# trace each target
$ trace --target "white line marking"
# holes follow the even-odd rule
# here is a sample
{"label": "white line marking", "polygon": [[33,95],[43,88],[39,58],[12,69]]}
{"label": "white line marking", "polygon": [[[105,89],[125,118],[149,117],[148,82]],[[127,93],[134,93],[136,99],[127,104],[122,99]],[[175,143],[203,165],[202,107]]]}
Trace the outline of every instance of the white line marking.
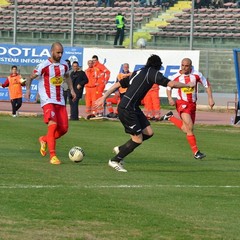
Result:
{"label": "white line marking", "polygon": [[78,185],[74,185],[70,186],[66,185],[28,185],[19,184],[15,185],[0,185],[0,189],[44,189],[63,188],[111,188],[159,188],[240,188],[240,186],[236,185],[219,185],[221,186],[215,185],[82,185],[84,186]]}

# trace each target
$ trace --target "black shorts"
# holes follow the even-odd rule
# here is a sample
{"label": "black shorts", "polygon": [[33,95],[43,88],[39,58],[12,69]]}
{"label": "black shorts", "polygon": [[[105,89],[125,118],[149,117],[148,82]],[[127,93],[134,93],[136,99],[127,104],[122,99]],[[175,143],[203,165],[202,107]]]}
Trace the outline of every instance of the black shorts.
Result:
{"label": "black shorts", "polygon": [[123,109],[119,107],[118,110],[118,114],[119,118],[125,129],[125,132],[130,134],[133,135],[137,135],[141,134],[143,129],[144,129],[151,124],[150,123],[147,119],[143,112],[139,109],[138,111],[132,111],[124,109]]}

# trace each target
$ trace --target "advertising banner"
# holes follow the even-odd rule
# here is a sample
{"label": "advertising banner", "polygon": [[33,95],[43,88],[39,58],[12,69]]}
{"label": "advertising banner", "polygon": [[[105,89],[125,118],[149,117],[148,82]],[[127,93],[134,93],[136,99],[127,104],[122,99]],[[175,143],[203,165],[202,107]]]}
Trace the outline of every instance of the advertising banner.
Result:
{"label": "advertising banner", "polygon": [[[92,58],[93,55],[97,55],[100,62],[104,64],[111,72],[111,76],[109,81],[105,89],[105,90],[109,88],[116,80],[117,75],[121,69],[123,63],[129,63],[130,71],[136,70],[142,67],[146,64],[148,57],[154,54],[159,55],[163,63],[161,71],[164,76],[168,77],[176,73],[180,68],[181,60],[186,57],[191,59],[194,67],[197,71],[199,67],[199,61],[200,51],[188,51],[166,50],[142,50],[136,49],[132,50],[126,49],[108,49],[88,48],[84,48],[83,63],[83,70],[87,69],[87,61]],[[160,87],[160,97],[166,97],[166,90],[164,87]],[[173,96],[176,96],[176,91],[173,91]]]}
{"label": "advertising banner", "polygon": [[[16,65],[17,67],[22,66],[36,66],[43,61],[50,57],[50,50],[51,46],[34,46],[18,45],[4,44],[0,44],[0,64],[12,65]],[[81,67],[83,60],[83,48],[79,47],[64,47],[64,52],[62,58],[64,60],[68,59],[72,62],[74,61],[78,61]],[[37,87],[38,81],[34,80],[31,87],[31,97],[30,101],[35,102],[37,98],[38,85]],[[9,89],[0,87],[0,100],[9,101],[8,90]],[[7,76],[4,79],[1,75],[0,82],[2,83],[6,80]],[[25,92],[25,87],[23,87],[23,95]],[[27,101],[23,97],[23,101]]]}

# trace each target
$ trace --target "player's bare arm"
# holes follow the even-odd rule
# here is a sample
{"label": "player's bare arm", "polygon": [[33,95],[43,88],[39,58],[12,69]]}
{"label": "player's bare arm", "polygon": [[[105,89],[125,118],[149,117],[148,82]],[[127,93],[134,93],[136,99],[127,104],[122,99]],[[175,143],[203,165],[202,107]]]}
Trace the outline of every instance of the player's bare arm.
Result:
{"label": "player's bare arm", "polygon": [[167,86],[166,93],[168,98],[169,104],[169,105],[174,106],[175,104],[175,102],[173,98],[172,97],[172,88],[168,87]]}
{"label": "player's bare arm", "polygon": [[25,85],[26,83],[26,90],[25,97],[28,101],[30,98],[31,85],[33,80],[34,79],[38,77],[38,75],[33,73],[32,73],[27,79]]}
{"label": "player's bare arm", "polygon": [[195,83],[191,82],[190,82],[186,84],[179,82],[175,81],[172,81],[168,82],[167,86],[171,88],[184,88],[188,87],[192,88],[195,87]]}
{"label": "player's bare arm", "polygon": [[104,94],[103,96],[99,98],[95,101],[94,106],[96,108],[102,105],[108,96],[114,92],[121,86],[119,82],[117,82],[111,86]]}
{"label": "player's bare arm", "polygon": [[207,89],[206,87],[206,91],[208,95],[208,102],[211,109],[214,107],[215,103],[213,99],[211,86],[210,85]]}
{"label": "player's bare arm", "polygon": [[67,84],[69,89],[72,96],[72,100],[75,101],[76,97],[76,94],[73,88],[73,86],[72,82],[68,73],[67,72],[64,76],[64,78]]}

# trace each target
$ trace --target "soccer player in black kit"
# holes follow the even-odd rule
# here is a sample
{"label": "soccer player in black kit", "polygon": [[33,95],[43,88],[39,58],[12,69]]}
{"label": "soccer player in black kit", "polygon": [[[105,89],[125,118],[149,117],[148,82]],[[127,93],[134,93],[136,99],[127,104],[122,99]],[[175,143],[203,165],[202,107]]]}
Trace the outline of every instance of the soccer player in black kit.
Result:
{"label": "soccer player in black kit", "polygon": [[134,71],[132,75],[120,81],[115,83],[111,88],[106,91],[102,97],[96,100],[95,105],[96,107],[104,103],[104,102],[108,96],[121,86],[124,88],[128,88],[124,96],[121,100],[118,106],[118,114],[119,118],[125,129],[126,133],[130,134],[131,138],[124,144],[120,146],[116,146],[113,150],[116,155],[111,159],[109,160],[108,165],[116,170],[120,172],[127,172],[123,165],[123,159],[129,154],[144,141],[152,137],[154,134],[149,122],[144,114],[140,108],[141,101],[154,83],[166,87],[174,88],[178,88],[195,87],[192,83],[185,84],[178,82],[174,81],[170,81],[168,78],[164,77],[160,71],[162,64],[161,58],[157,55],[151,55],[148,59],[146,65],[142,68],[140,70]]}

